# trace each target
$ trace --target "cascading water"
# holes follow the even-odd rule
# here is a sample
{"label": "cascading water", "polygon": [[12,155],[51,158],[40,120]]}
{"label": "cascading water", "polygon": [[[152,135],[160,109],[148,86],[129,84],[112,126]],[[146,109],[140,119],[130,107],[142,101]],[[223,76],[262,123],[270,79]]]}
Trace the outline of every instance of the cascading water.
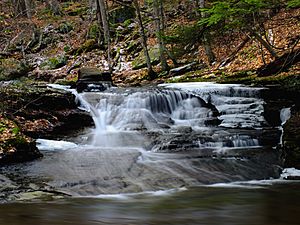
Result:
{"label": "cascading water", "polygon": [[[299,183],[284,179],[299,177],[300,171],[292,168],[284,169],[281,175],[279,151],[275,147],[279,142],[282,126],[290,116],[290,108],[281,109],[280,118],[271,118],[277,121],[269,125],[268,108],[260,97],[261,89],[235,85],[222,85],[207,83],[194,83],[192,84],[167,84],[168,87],[137,89],[119,89],[113,88],[104,92],[83,93],[79,94],[74,90],[70,90],[76,95],[81,108],[89,112],[94,119],[96,125],[86,130],[76,137],[68,137],[63,141],[38,139],[38,147],[44,154],[43,158],[32,162],[5,167],[1,167],[0,181],[1,185],[0,201],[10,204],[2,204],[1,211],[3,215],[2,224],[157,224],[293,224],[297,224],[299,220],[296,204],[299,199]],[[51,85],[57,89],[62,86]]]}
{"label": "cascading water", "polygon": [[84,134],[79,140],[87,140],[77,144],[58,154],[49,153],[50,157],[44,159],[30,167],[30,173],[49,178],[49,185],[56,189],[76,195],[90,195],[128,193],[161,190],[222,182],[241,181],[256,179],[263,179],[280,176],[279,161],[278,153],[271,148],[278,143],[280,136],[273,138],[274,129],[268,126],[263,116],[264,102],[260,97],[260,89],[234,85],[224,85],[196,83],[192,84],[171,84],[156,88],[134,89],[121,89],[113,88],[103,92],[88,92],[79,94],[73,91],[82,107],[89,111],[94,120],[95,128]]}
{"label": "cascading water", "polygon": [[281,131],[280,142],[279,140],[279,145],[280,145],[284,144],[282,143],[283,141],[283,132],[284,134],[283,126],[291,116],[291,108],[284,108],[282,109],[281,109],[280,113],[281,127],[280,125],[279,130]]}
{"label": "cascading water", "polygon": [[101,93],[82,93],[79,98],[87,106],[93,117],[96,127],[94,131],[92,144],[95,146],[102,146],[106,147],[117,146],[123,146],[128,144],[123,138],[129,136],[128,140],[132,140],[134,134],[135,136],[135,144],[139,143],[138,139],[142,140],[136,131],[145,132],[158,131],[167,132],[168,129],[174,129],[179,126],[188,126],[192,128],[203,126],[209,121],[218,120],[216,116],[218,112],[215,107],[206,103],[201,98],[181,91],[173,90],[162,90],[157,89],[143,92],[138,92],[123,94]]}

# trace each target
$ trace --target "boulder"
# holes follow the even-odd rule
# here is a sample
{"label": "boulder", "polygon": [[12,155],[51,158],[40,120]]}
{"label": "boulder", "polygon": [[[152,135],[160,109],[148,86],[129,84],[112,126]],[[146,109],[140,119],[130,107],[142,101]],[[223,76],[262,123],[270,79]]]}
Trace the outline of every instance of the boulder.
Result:
{"label": "boulder", "polygon": [[296,112],[294,108],[291,118],[284,124],[283,143],[283,149],[284,167],[294,167],[298,169],[300,169],[300,115],[299,108]]}
{"label": "boulder", "polygon": [[83,67],[85,68],[81,68],[78,72],[78,79],[76,83],[76,88],[78,92],[87,91],[103,91],[112,86],[112,80],[111,73],[106,71],[102,71],[96,68],[95,68]]}
{"label": "boulder", "polygon": [[[141,69],[147,67],[145,56],[143,51],[142,50],[132,63],[132,69],[135,70]],[[159,50],[159,46],[157,45],[156,45],[149,49],[149,55],[151,62],[152,65],[156,65],[159,64],[160,60]]]}
{"label": "boulder", "polygon": [[[75,101],[75,97],[71,92],[62,90],[52,89],[44,85],[36,86],[31,83],[18,82],[15,84],[10,84],[1,88],[0,89],[0,98],[4,101],[0,102],[0,107],[7,115],[13,115],[13,120],[17,123],[24,134],[33,138],[55,138],[61,135],[74,133],[81,129],[88,126],[92,126],[93,121],[90,115],[86,112],[79,109]],[[0,141],[2,135],[0,132]],[[10,101],[10,105],[6,103]]]}
{"label": "boulder", "polygon": [[29,161],[41,157],[42,155],[38,150],[33,139],[30,138],[23,134],[23,133],[16,123],[11,120],[0,114],[0,165]]}

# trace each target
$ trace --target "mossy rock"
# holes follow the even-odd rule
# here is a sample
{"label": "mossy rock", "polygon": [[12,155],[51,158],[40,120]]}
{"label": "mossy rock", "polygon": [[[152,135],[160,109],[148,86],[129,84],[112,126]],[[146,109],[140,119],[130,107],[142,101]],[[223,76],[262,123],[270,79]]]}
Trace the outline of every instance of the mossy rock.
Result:
{"label": "mossy rock", "polygon": [[74,86],[76,83],[77,78],[67,79],[69,78],[62,78],[64,79],[59,79],[54,82],[57,84],[63,85]]}
{"label": "mossy rock", "polygon": [[60,68],[66,65],[67,61],[67,57],[64,55],[60,55],[58,56],[46,59],[40,66],[41,69],[47,70],[51,70]]}
{"label": "mossy rock", "polygon": [[74,29],[73,25],[71,23],[64,21],[66,22],[61,23],[57,29],[58,32],[63,34],[67,34],[68,33]]}
{"label": "mossy rock", "polygon": [[71,16],[86,15],[88,11],[88,7],[83,5],[79,2],[67,2],[63,3],[63,9],[67,15]]}
{"label": "mossy rock", "polygon": [[0,116],[0,137],[1,135],[0,142],[0,165],[14,163],[19,162],[23,162],[35,159],[42,156],[42,155],[38,150],[33,139],[26,136],[22,133],[20,128],[12,121],[8,119],[1,115]]}
{"label": "mossy rock", "polygon": [[294,167],[298,169],[300,169],[300,115],[299,108],[296,113],[295,111],[289,120],[288,120],[284,126],[283,144],[284,160],[284,166],[287,167]]}
{"label": "mossy rock", "polygon": [[92,23],[90,26],[87,34],[87,38],[90,39],[97,39],[99,37],[100,29],[99,25],[95,22],[96,23]]}
{"label": "mossy rock", "polygon": [[14,196],[16,201],[17,200],[23,202],[28,202],[26,201],[32,202],[30,201],[36,200],[51,201],[64,198],[64,195],[62,194],[60,195],[56,193],[47,192],[38,190],[34,191],[33,191],[22,193],[17,194]]}
{"label": "mossy rock", "polygon": [[89,52],[95,49],[99,48],[99,45],[98,45],[96,40],[94,39],[89,39],[85,41],[80,47],[69,52],[69,54],[74,55],[80,55],[80,54],[85,52]]}
{"label": "mossy rock", "polygon": [[0,81],[11,80],[19,78],[25,76],[32,70],[32,68],[27,62],[20,60],[18,60],[13,58],[10,58],[6,59],[0,59]]}
{"label": "mossy rock", "polygon": [[[145,56],[143,51],[141,51],[134,61],[132,63],[132,67],[135,71],[136,70],[143,68],[147,66]],[[152,66],[153,65],[157,65],[160,61],[159,49],[158,45],[156,45],[149,49],[149,54]]]}

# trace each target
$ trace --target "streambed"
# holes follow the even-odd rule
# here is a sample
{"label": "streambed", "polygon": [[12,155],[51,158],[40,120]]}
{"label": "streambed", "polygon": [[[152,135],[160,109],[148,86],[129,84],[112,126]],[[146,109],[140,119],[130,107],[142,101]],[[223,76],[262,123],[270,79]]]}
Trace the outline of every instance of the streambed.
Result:
{"label": "streambed", "polygon": [[[111,89],[105,92],[76,93],[80,106],[91,113],[96,127],[91,128],[74,138],[67,138],[63,140],[37,140],[45,158],[36,161],[2,168],[3,180],[2,201],[6,205],[0,209],[10,215],[16,215],[16,221],[13,216],[3,217],[3,224],[18,224],[18,215],[22,217],[20,210],[25,202],[35,209],[35,214],[24,211],[25,215],[32,215],[28,220],[28,224],[35,219],[43,224],[57,223],[62,224],[69,222],[73,224],[160,224],[169,222],[171,224],[195,224],[200,219],[205,224],[277,224],[268,222],[262,223],[268,216],[270,195],[280,193],[283,197],[277,201],[287,201],[288,207],[294,193],[296,200],[300,196],[289,190],[297,189],[298,183],[284,181],[282,174],[282,165],[279,148],[282,136],[281,126],[270,125],[265,113],[266,103],[262,96],[263,88],[253,88],[240,85],[223,85],[211,83],[166,84],[158,88],[140,90],[134,89]],[[284,107],[279,114],[282,125],[289,117],[289,108]],[[257,214],[260,208],[266,204],[266,211]],[[295,216],[285,220],[292,223]],[[73,219],[65,219],[73,214]]]}

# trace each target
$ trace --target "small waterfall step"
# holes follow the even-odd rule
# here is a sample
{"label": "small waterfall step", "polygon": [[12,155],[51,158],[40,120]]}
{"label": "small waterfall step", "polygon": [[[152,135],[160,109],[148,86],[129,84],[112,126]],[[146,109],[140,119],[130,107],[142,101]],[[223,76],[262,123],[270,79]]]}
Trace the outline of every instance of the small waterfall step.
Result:
{"label": "small waterfall step", "polygon": [[220,126],[224,127],[241,128],[260,128],[266,126],[266,122],[263,115],[264,111],[264,102],[261,98],[261,91],[264,88],[254,88],[236,84],[223,84],[209,83],[205,82],[203,83],[184,83],[166,84],[160,85],[168,88],[175,89],[184,90],[199,96],[216,107],[221,115],[219,118],[222,122],[221,122]]}
{"label": "small waterfall step", "polygon": [[[136,88],[120,89],[113,88],[103,92],[96,92],[92,93],[88,92],[78,94],[80,100],[90,111],[95,122],[96,128],[93,134],[93,145],[105,146],[105,147],[122,145],[126,146],[134,143],[130,140],[134,138],[140,147],[141,143],[145,149],[156,151],[165,151],[166,148],[170,151],[176,151],[182,149],[234,148],[261,147],[261,143],[267,143],[269,142],[261,139],[261,129],[265,130],[266,122],[264,118],[264,102],[260,97],[261,88],[251,88],[239,85],[229,85],[206,83],[184,83],[182,84],[169,84],[161,85],[165,88],[146,88],[141,90]],[[227,128],[227,133],[221,130]],[[252,129],[251,135],[243,133],[249,133]],[[271,134],[266,136],[274,137]],[[265,132],[274,132],[270,130]]]}

